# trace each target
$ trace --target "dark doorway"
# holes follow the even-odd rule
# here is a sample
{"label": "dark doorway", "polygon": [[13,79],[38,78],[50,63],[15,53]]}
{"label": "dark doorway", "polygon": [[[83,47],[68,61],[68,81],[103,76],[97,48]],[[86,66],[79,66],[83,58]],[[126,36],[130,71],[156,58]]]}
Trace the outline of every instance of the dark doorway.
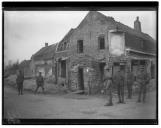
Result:
{"label": "dark doorway", "polygon": [[66,78],[66,62],[67,61],[63,60],[61,62],[61,77]]}
{"label": "dark doorway", "polygon": [[107,63],[103,62],[99,64],[100,72],[100,80],[102,81],[103,80],[104,72],[104,68],[106,64]]}
{"label": "dark doorway", "polygon": [[55,83],[57,83],[58,72],[57,67],[58,69],[58,63],[55,63],[55,71],[54,69],[55,75]]}
{"label": "dark doorway", "polygon": [[84,79],[83,68],[78,68],[78,86],[80,90],[84,90]]}
{"label": "dark doorway", "polygon": [[151,78],[154,79],[155,77],[155,65],[151,63]]}

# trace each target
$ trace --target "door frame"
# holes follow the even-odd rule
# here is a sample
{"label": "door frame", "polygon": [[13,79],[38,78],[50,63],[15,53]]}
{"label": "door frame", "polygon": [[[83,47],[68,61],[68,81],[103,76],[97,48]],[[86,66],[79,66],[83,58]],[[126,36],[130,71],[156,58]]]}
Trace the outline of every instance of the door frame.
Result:
{"label": "door frame", "polygon": [[84,90],[84,71],[83,67],[79,67],[78,70],[78,87],[80,90]]}

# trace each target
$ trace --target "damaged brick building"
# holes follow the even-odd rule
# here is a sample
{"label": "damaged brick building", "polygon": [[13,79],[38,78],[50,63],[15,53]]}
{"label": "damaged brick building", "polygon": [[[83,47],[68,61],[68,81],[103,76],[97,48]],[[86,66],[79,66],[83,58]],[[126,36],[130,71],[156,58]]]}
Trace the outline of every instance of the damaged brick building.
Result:
{"label": "damaged brick building", "polygon": [[[139,64],[148,64],[149,69],[151,73],[151,77],[154,78],[156,73],[155,72],[156,68],[155,64],[156,54],[156,43],[154,39],[147,34],[143,33],[141,30],[141,24],[138,16],[134,23],[134,28],[131,28],[119,22],[115,21],[113,17],[108,17],[98,12],[94,11],[90,11],[78,26],[77,28],[71,29],[59,43],[56,48],[55,59],[54,58],[55,75],[57,80],[60,78],[64,78],[69,89],[73,91],[78,90],[82,90],[86,91],[88,87],[89,69],[92,69],[92,85],[91,90],[92,94],[100,92],[102,86],[102,82],[104,71],[104,66],[108,63],[112,63],[113,69],[113,73],[114,75],[119,68],[119,64],[121,60],[126,60],[126,65],[130,66],[132,72],[136,75],[138,68]],[[122,46],[125,50],[124,49],[125,54],[121,57],[112,57],[112,62],[111,62],[110,50],[115,50],[120,44],[116,42],[120,40],[124,42],[124,46]],[[110,45],[113,45],[115,49],[111,49]],[[112,44],[117,43],[114,45]]]}

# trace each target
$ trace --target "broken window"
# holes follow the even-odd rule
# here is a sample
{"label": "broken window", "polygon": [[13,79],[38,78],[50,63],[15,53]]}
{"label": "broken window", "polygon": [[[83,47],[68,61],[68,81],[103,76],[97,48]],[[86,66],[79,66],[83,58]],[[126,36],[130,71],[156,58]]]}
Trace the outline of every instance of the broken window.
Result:
{"label": "broken window", "polygon": [[105,41],[104,36],[100,36],[99,38],[98,36],[98,48],[101,49],[105,49]]}
{"label": "broken window", "polygon": [[62,45],[61,42],[58,46],[58,51],[62,51]]}
{"label": "broken window", "polygon": [[77,52],[79,53],[83,53],[83,40],[78,40],[77,43]]}

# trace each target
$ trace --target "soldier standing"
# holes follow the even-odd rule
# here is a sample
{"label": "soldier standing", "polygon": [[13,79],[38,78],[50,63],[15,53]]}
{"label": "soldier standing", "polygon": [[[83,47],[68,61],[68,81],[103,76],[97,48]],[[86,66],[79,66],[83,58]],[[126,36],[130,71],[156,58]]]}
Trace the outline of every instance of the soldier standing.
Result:
{"label": "soldier standing", "polygon": [[125,103],[124,100],[124,88],[125,78],[124,74],[125,76],[124,69],[124,68],[120,66],[120,69],[116,74],[114,78],[115,83],[117,87],[117,91],[119,100],[118,103]]}
{"label": "soldier standing", "polygon": [[23,95],[23,86],[24,76],[21,70],[18,71],[18,72],[16,81],[18,90],[18,95]]}
{"label": "soldier standing", "polygon": [[132,87],[134,80],[134,76],[132,72],[131,72],[129,68],[128,67],[127,72],[126,76],[127,74],[126,79],[127,90],[128,92],[128,97],[126,98],[131,99],[132,97]]}
{"label": "soldier standing", "polygon": [[106,65],[104,69],[105,69],[104,79],[106,92],[108,91],[109,95],[109,101],[106,105],[105,103],[105,106],[113,106],[112,97],[112,74],[109,67],[107,66]]}
{"label": "soldier standing", "polygon": [[43,94],[44,92],[44,79],[42,75],[41,76],[41,72],[39,72],[39,76],[37,76],[36,81],[37,87],[35,91],[35,95],[36,94],[40,86],[42,88]]}
{"label": "soldier standing", "polygon": [[139,91],[138,102],[141,102],[141,97],[143,94],[143,99],[142,99],[144,103],[146,98],[147,85],[149,82],[150,78],[144,66],[141,66],[140,68],[140,72],[138,74],[136,79],[139,85]]}

